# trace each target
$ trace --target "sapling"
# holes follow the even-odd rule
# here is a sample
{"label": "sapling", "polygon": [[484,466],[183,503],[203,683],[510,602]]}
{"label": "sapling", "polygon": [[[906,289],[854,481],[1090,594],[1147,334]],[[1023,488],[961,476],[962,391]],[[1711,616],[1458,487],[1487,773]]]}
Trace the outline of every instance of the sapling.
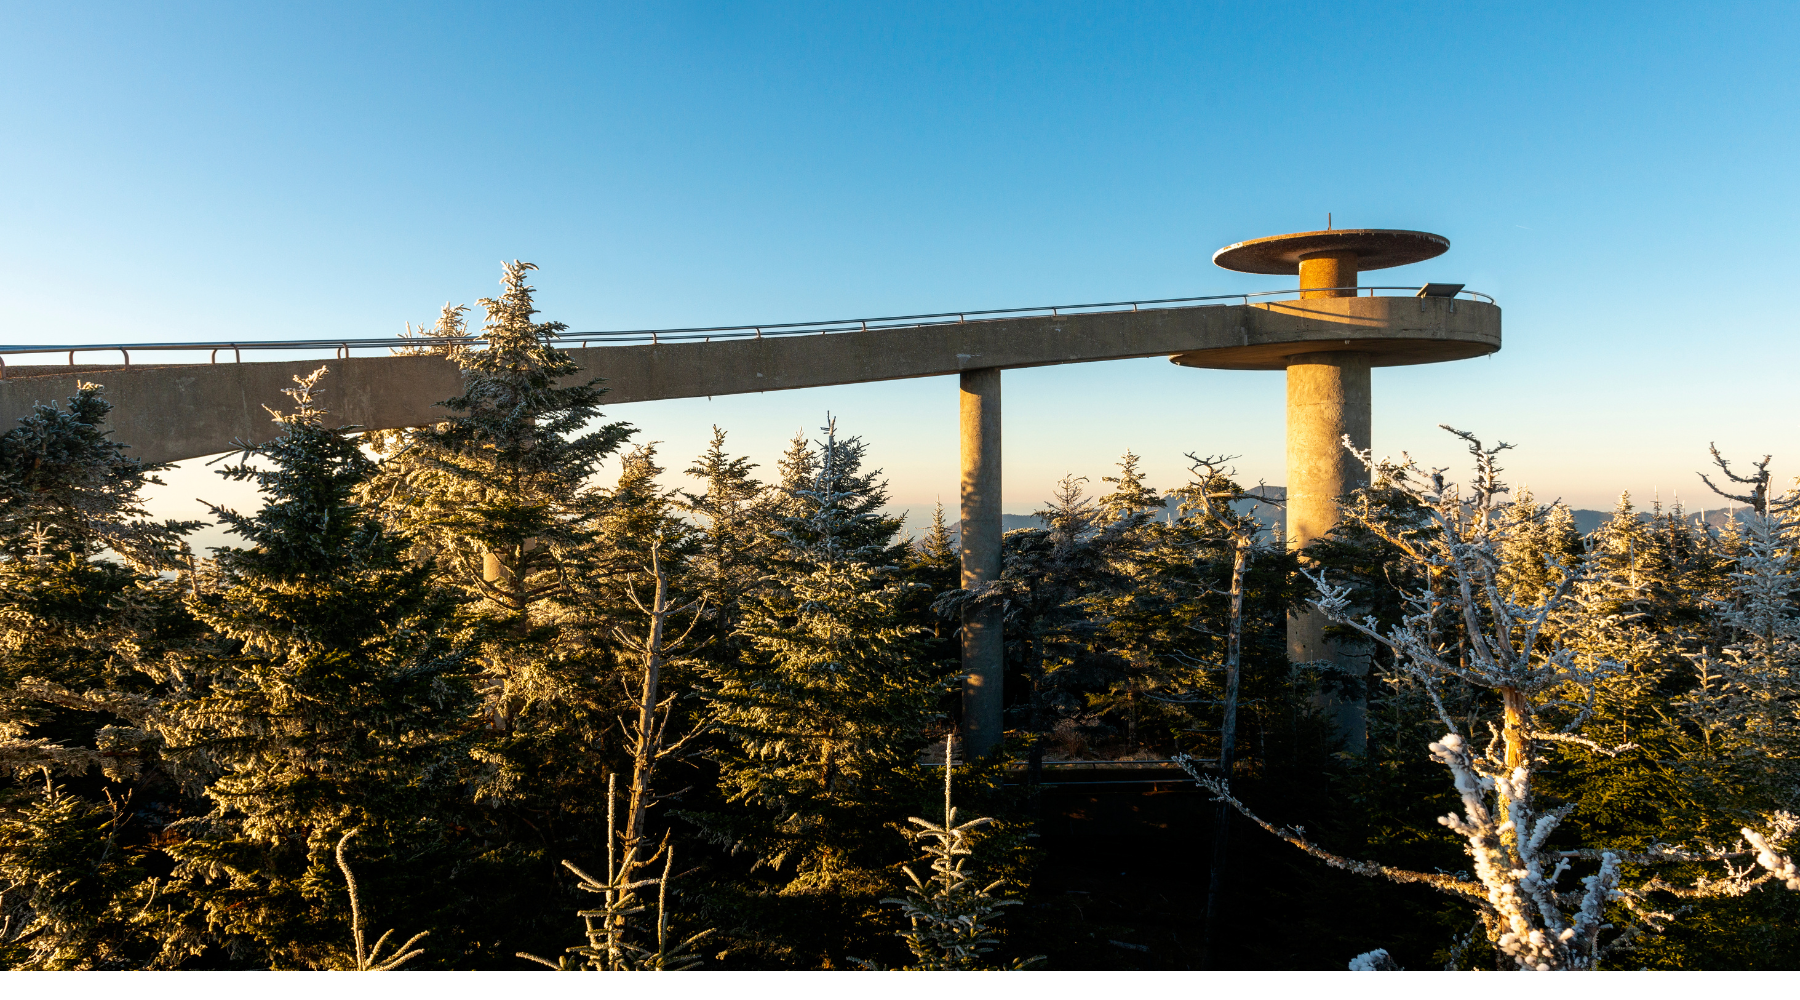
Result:
{"label": "sapling", "polygon": [[[998,942],[991,925],[1003,908],[1021,904],[995,895],[1004,880],[996,880],[982,888],[967,867],[972,851],[973,830],[995,821],[988,816],[957,823],[957,811],[953,803],[954,733],[946,740],[944,770],[944,820],[940,823],[913,816],[908,821],[919,828],[911,836],[926,842],[923,852],[933,874],[923,879],[909,866],[903,868],[912,883],[905,898],[887,898],[881,902],[899,907],[910,923],[907,930],[898,932],[914,955],[914,964],[904,968],[909,971],[971,971],[988,967],[985,958]],[[1039,957],[1014,961],[1011,969],[1023,969],[1043,959]],[[879,967],[871,961],[853,959],[871,970]]]}
{"label": "sapling", "polygon": [[[697,967],[703,959],[692,950],[696,944],[714,932],[709,928],[678,941],[671,941],[667,889],[673,877],[673,848],[666,840],[651,858],[639,860],[629,849],[622,861],[619,856],[616,817],[616,775],[609,775],[607,809],[608,833],[605,878],[597,878],[565,859],[562,864],[581,879],[580,888],[602,896],[602,906],[576,913],[585,922],[586,944],[571,946],[555,961],[522,951],[516,956],[559,971],[681,971]],[[639,901],[638,891],[655,885],[656,891],[654,927],[648,931],[639,924],[651,907]],[[660,859],[664,862],[661,875],[650,878],[635,878],[636,872]]]}
{"label": "sapling", "polygon": [[424,954],[424,950],[413,946],[429,935],[429,931],[420,932],[398,946],[384,958],[381,954],[382,947],[393,933],[392,929],[387,931],[370,947],[365,947],[365,925],[360,904],[359,889],[354,873],[346,858],[346,845],[361,829],[355,828],[344,833],[337,844],[335,852],[336,861],[345,878],[351,908],[354,951],[354,971],[391,971],[399,969],[405,962]]}

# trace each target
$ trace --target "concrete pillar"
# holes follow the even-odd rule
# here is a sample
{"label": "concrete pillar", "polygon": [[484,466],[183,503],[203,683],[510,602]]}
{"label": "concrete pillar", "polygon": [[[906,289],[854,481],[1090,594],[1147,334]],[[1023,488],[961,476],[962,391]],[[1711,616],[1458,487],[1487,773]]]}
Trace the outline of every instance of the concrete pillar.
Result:
{"label": "concrete pillar", "polygon": [[[1291,550],[1302,550],[1307,543],[1326,534],[1339,522],[1336,498],[1368,484],[1367,470],[1342,444],[1346,434],[1358,449],[1371,447],[1371,357],[1357,352],[1325,352],[1291,357],[1287,369],[1287,486],[1286,541]],[[1323,636],[1328,621],[1314,610],[1291,616],[1288,625],[1288,655],[1293,662],[1329,660],[1355,672],[1367,673],[1367,650],[1338,647]],[[1359,752],[1366,731],[1362,702],[1335,701],[1326,706],[1350,740],[1352,750]]]}
{"label": "concrete pillar", "polygon": [[1354,297],[1358,278],[1358,255],[1353,251],[1329,251],[1303,256],[1299,262],[1300,298],[1343,297]]}
{"label": "concrete pillar", "polygon": [[[965,588],[1000,579],[1001,570],[1001,369],[991,368],[963,372],[960,377],[961,505],[960,512],[961,584]],[[1004,649],[1000,608],[965,614],[962,625],[961,662],[966,675],[963,690],[962,740],[968,759],[983,755],[999,744],[1003,734],[1003,689]]]}

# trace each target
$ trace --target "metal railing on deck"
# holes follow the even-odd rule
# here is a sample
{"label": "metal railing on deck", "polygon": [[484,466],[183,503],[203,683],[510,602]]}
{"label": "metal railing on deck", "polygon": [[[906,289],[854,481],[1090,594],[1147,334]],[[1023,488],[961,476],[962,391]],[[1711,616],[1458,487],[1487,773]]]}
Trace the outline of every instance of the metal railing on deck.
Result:
{"label": "metal railing on deck", "polygon": [[[1344,286],[1340,288],[1289,289],[1221,295],[948,312],[808,322],[607,331],[565,332],[553,339],[563,347],[609,346],[820,335],[877,330],[902,330],[1009,319],[1132,312],[1150,308],[1202,307],[1212,305],[1249,304],[1254,300],[1296,296],[1303,291],[1331,291],[1373,295],[1380,291],[1403,291],[1423,296],[1424,290],[1408,286]],[[405,337],[350,338],[308,338],[272,341],[151,342],[71,345],[0,345],[0,378],[4,378],[6,355],[66,354],[68,366],[76,366],[76,354],[119,352],[126,368],[131,366],[131,352],[208,351],[208,363],[217,363],[219,352],[230,351],[233,362],[241,362],[244,351],[331,351],[337,359],[349,358],[354,350],[480,345],[479,334],[461,338]],[[1495,300],[1479,291],[1459,290],[1451,299],[1460,296],[1492,304]]]}

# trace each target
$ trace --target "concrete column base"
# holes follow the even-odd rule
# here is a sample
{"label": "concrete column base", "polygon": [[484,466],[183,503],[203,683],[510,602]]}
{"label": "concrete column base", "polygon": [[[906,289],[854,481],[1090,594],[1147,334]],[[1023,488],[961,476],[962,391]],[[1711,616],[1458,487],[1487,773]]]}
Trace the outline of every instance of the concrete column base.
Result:
{"label": "concrete column base", "polygon": [[[992,368],[962,372],[960,379],[961,495],[961,583],[965,589],[1000,579],[1002,522],[1001,493],[1001,369]],[[968,760],[984,755],[1000,744],[1004,731],[1004,645],[1000,608],[965,614],[962,625],[962,664],[965,674],[961,728],[963,744]]]}
{"label": "concrete column base", "polygon": [[[1338,498],[1368,484],[1367,468],[1345,448],[1345,438],[1359,450],[1371,447],[1371,357],[1360,352],[1323,352],[1293,356],[1287,368],[1287,545],[1306,562],[1305,546],[1330,532],[1339,521]],[[1324,634],[1329,620],[1310,609],[1290,617],[1288,624],[1288,652],[1291,663],[1326,661],[1354,676],[1367,676],[1369,653],[1360,643],[1327,641]],[[1320,699],[1320,707],[1333,717],[1354,752],[1361,753],[1366,743],[1366,706],[1364,698],[1327,694]]]}

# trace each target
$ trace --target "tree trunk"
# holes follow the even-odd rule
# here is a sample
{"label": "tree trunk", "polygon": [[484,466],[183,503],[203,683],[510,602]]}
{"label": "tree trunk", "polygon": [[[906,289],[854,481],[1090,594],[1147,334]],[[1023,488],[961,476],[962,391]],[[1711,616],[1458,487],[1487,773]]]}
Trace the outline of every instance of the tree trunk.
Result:
{"label": "tree trunk", "polygon": [[[1528,765],[1531,759],[1531,752],[1528,728],[1529,708],[1524,693],[1513,687],[1499,688],[1503,698],[1503,736],[1505,747],[1506,770],[1510,774],[1521,767]],[[1521,863],[1518,854],[1517,842],[1521,832],[1514,826],[1509,826],[1502,837],[1511,854],[1515,866]],[[1514,802],[1501,791],[1499,801],[1508,814],[1507,818],[1512,819]]]}
{"label": "tree trunk", "polygon": [[[1233,772],[1239,690],[1244,581],[1250,549],[1250,538],[1239,533],[1236,540],[1230,592],[1231,611],[1225,662],[1226,686],[1220,735],[1219,768],[1224,781],[1229,785]],[[1229,837],[1232,808],[1221,801],[1216,814],[1212,861],[1210,871],[1201,959],[1203,967],[1214,968],[1215,929],[1221,916],[1225,875],[1229,862]]]}
{"label": "tree trunk", "polygon": [[1499,689],[1502,695],[1504,713],[1503,728],[1506,756],[1506,766],[1509,772],[1525,764],[1529,758],[1528,738],[1525,724],[1529,714],[1524,694],[1516,688],[1504,687]]}
{"label": "tree trunk", "polygon": [[663,653],[665,625],[669,610],[667,574],[660,563],[659,547],[653,545],[651,553],[655,584],[649,633],[644,645],[644,656],[633,759],[633,770],[624,840],[624,850],[628,866],[635,861],[643,835],[645,811],[653,795],[652,784],[654,768],[661,742],[656,718]]}
{"label": "tree trunk", "polygon": [[1027,785],[1037,786],[1042,781],[1044,728],[1043,663],[1040,641],[1033,639],[1029,645],[1028,674],[1031,683],[1030,704],[1030,728],[1034,736],[1028,754]]}

